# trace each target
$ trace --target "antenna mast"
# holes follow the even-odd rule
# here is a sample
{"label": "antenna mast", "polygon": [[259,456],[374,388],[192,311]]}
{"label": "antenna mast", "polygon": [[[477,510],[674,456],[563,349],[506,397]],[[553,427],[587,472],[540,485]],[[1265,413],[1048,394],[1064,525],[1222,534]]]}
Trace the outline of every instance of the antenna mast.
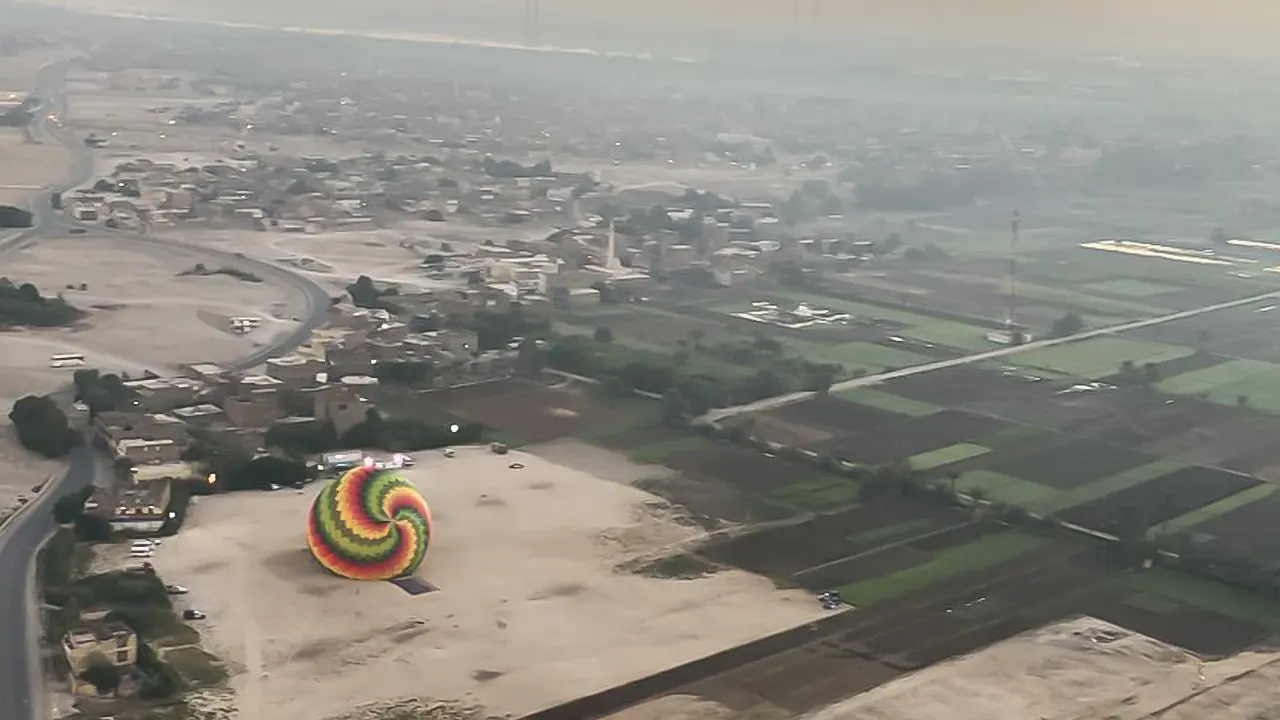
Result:
{"label": "antenna mast", "polygon": [[541,20],[540,5],[540,0],[525,0],[525,13],[524,17],[525,43],[531,46],[537,46],[540,42],[540,24]]}
{"label": "antenna mast", "polygon": [[1005,323],[1007,329],[1012,330],[1016,327],[1017,293],[1016,263],[1019,234],[1020,216],[1019,212],[1015,209],[1012,216],[1009,254],[1008,287],[1008,305]]}

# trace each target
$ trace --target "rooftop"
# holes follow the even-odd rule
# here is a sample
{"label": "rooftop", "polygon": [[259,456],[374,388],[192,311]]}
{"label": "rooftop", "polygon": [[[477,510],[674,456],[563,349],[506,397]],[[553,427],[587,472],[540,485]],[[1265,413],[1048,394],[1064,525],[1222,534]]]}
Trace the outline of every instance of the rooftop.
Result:
{"label": "rooftop", "polygon": [[71,648],[81,647],[132,635],[133,631],[121,621],[103,621],[91,625],[83,626],[69,630],[64,639],[64,643]]}
{"label": "rooftop", "polygon": [[125,485],[117,487],[113,493],[111,508],[115,518],[128,518],[140,516],[158,516],[166,511],[167,505],[168,484],[164,482],[147,482],[134,485]]}
{"label": "rooftop", "polygon": [[137,466],[133,471],[134,481],[145,482],[168,479],[186,479],[194,476],[196,472],[195,468],[190,464],[185,462],[171,462]]}
{"label": "rooftop", "polygon": [[170,439],[149,440],[147,439],[121,439],[116,444],[117,450],[121,451],[132,448],[154,448],[176,444]]}

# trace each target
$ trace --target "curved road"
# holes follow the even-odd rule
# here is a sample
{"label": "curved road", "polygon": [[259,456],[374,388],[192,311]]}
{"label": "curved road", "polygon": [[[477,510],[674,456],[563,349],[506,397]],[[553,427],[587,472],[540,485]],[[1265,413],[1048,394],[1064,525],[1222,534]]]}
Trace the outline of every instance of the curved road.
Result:
{"label": "curved road", "polygon": [[[90,447],[78,447],[68,456],[68,470],[61,478],[51,481],[26,507],[0,528],[0,717],[4,720],[45,720],[46,714],[37,640],[39,626],[34,579],[34,559],[39,549],[55,530],[50,509],[54,499],[64,493],[90,485],[95,477],[96,457]],[[38,119],[33,124],[33,137],[45,142],[56,141],[66,145],[75,155],[72,171],[65,183],[45,189],[33,201],[34,226],[0,243],[0,253],[30,245],[44,235],[64,235],[72,226],[86,229],[85,239],[109,233],[140,244],[153,245],[158,249],[179,247],[208,255],[224,262],[249,266],[257,275],[289,284],[303,293],[308,307],[303,322],[292,332],[273,341],[241,360],[224,366],[232,370],[245,370],[305,343],[314,329],[325,323],[330,294],[316,282],[272,264],[176,241],[82,225],[51,209],[50,196],[54,193],[68,191],[89,181],[93,174],[93,155],[90,149],[48,122],[49,113],[64,114],[66,102],[60,91],[68,64],[56,63],[40,69],[35,94],[42,102]]]}

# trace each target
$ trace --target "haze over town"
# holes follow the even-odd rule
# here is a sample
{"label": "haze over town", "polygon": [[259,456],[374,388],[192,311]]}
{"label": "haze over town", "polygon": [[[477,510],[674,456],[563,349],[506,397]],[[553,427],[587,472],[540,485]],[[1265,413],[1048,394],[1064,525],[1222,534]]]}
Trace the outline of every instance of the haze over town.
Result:
{"label": "haze over town", "polygon": [[0,449],[0,674],[0,719],[357,720],[848,718],[1249,718],[1280,710],[1274,635],[1280,630],[1280,390],[1280,104],[1273,100],[1280,10],[1258,0],[1221,3],[800,0],[442,0],[361,2],[53,0],[0,4]]}

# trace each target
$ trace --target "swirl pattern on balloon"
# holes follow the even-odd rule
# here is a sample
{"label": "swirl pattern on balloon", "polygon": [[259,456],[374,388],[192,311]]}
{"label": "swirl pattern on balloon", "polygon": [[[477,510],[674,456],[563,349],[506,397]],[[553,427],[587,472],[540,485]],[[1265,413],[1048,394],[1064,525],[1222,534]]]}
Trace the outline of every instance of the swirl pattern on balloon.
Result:
{"label": "swirl pattern on balloon", "polygon": [[382,580],[398,578],[414,573],[425,559],[432,528],[431,514],[425,500],[413,485],[392,470],[361,467],[350,470],[324,488],[316,497],[310,513],[307,539],[310,552],[322,566],[340,577],[361,580]]}

